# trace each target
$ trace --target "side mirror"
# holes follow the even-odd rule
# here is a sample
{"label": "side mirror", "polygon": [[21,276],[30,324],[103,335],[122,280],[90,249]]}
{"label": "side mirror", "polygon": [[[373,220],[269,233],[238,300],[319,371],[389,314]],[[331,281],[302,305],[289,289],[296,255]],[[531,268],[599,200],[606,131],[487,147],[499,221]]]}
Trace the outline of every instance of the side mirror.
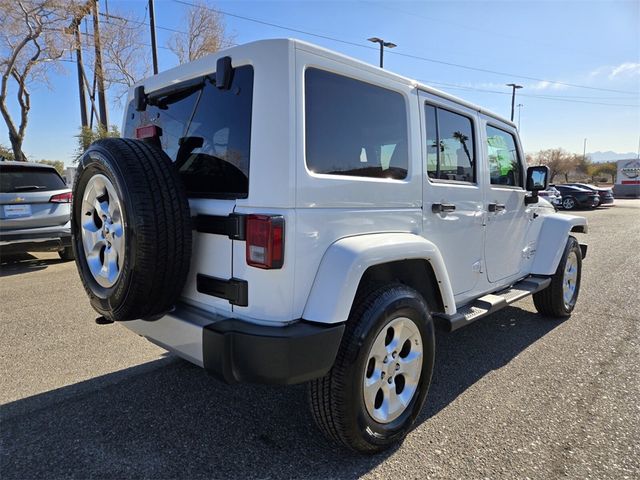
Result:
{"label": "side mirror", "polygon": [[545,166],[533,166],[527,168],[526,185],[526,190],[532,192],[531,197],[525,197],[525,204],[538,203],[538,191],[545,190],[548,186],[549,168]]}

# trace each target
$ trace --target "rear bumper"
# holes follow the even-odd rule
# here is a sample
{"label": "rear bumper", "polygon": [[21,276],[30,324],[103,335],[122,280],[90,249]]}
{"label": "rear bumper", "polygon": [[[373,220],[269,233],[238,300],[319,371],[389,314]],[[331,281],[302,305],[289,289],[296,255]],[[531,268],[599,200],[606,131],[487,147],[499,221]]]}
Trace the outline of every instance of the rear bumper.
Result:
{"label": "rear bumper", "polygon": [[71,246],[71,234],[69,228],[53,228],[39,229],[35,231],[26,230],[14,231],[0,231],[0,250],[4,253],[15,253],[31,251],[59,251],[66,247]]}
{"label": "rear bumper", "polygon": [[344,329],[344,324],[327,326],[315,323],[300,321],[280,327],[258,325],[235,319],[222,317],[190,306],[181,305],[173,311],[155,321],[139,320],[122,322],[123,325],[158,345],[205,369],[216,377],[229,383],[243,382],[273,384],[291,384],[304,382],[325,375],[333,365]]}

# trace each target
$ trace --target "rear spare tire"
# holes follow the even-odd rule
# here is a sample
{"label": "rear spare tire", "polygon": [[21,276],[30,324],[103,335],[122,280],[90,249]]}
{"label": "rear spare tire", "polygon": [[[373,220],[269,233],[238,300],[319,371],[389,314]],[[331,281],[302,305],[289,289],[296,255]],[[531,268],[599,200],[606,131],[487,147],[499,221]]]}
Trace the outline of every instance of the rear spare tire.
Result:
{"label": "rear spare tire", "polygon": [[171,309],[182,291],[189,270],[191,251],[191,226],[189,204],[181,181],[170,159],[161,149],[144,142],[130,139],[111,138],[95,141],[80,159],[73,192],[72,225],[73,245],[78,271],[93,308],[108,319],[118,321],[155,318]]}

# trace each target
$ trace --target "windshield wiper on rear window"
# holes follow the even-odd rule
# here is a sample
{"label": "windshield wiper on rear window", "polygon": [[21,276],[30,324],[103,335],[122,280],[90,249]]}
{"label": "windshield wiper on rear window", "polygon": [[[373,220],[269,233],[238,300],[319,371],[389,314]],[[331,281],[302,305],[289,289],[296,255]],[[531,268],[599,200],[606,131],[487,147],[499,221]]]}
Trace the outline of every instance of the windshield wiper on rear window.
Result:
{"label": "windshield wiper on rear window", "polygon": [[149,105],[156,106],[161,109],[166,109],[168,105],[175,103],[187,97],[203,88],[208,77],[206,76],[184,82],[178,85],[172,85],[158,90],[147,95],[147,104]]}
{"label": "windshield wiper on rear window", "polygon": [[46,186],[38,185],[25,185],[21,186],[16,186],[13,188],[14,192],[21,191],[23,191],[44,189],[48,188]]}

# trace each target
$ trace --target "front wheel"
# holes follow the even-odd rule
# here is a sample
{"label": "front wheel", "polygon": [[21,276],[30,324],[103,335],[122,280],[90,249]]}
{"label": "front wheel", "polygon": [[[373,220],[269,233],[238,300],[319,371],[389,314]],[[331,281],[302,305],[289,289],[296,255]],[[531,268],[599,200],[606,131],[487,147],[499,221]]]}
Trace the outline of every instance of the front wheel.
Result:
{"label": "front wheel", "polygon": [[547,316],[559,318],[565,318],[570,316],[576,304],[580,288],[581,276],[582,256],[578,241],[573,237],[569,237],[563,255],[555,273],[549,286],[543,290],[534,294],[533,297],[534,304],[538,312]]}
{"label": "front wheel", "polygon": [[69,261],[74,260],[75,257],[74,254],[72,246],[67,246],[69,247],[64,247],[63,250],[58,251],[58,253],[62,261]]}
{"label": "front wheel", "polygon": [[350,316],[334,366],[326,376],[309,383],[309,399],[313,416],[318,426],[329,438],[354,450],[366,453],[373,453],[384,450],[404,439],[424,405],[433,370],[435,345],[433,322],[426,304],[420,293],[404,285],[396,284],[377,289],[357,302]]}

